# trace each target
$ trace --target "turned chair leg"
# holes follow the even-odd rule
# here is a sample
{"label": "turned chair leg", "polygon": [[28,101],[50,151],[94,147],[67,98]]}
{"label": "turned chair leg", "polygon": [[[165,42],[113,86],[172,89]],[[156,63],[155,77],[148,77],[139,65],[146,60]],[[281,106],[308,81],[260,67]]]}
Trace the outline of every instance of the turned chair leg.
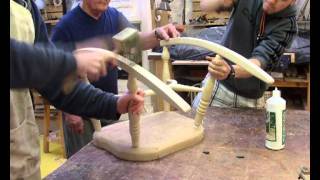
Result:
{"label": "turned chair leg", "polygon": [[65,145],[64,136],[63,121],[62,115],[62,111],[59,110],[57,116],[57,120],[59,131],[59,141],[61,145],[62,150],[62,154],[63,158],[66,158]]}
{"label": "turned chair leg", "polygon": [[[214,89],[215,84],[215,80],[214,77],[210,76],[210,77],[207,81],[203,90],[201,99],[198,107],[196,111],[195,122],[195,126],[198,127],[203,124],[203,120],[207,109],[209,105],[211,99],[212,93]],[[222,58],[218,55],[215,57],[220,58]]]}
{"label": "turned chair leg", "polygon": [[[132,145],[133,148],[135,148],[139,147],[140,137],[140,115],[134,114],[130,112],[128,113],[129,117],[129,129],[131,137]],[[131,94],[135,94],[137,90],[137,79],[131,74],[129,74],[128,79],[127,86],[130,93]],[[129,105],[130,107],[131,105],[131,101]]]}
{"label": "turned chair leg", "polygon": [[45,153],[49,153],[49,138],[48,140],[49,136],[50,122],[50,104],[45,100],[43,100],[44,108],[44,127],[43,144],[43,150]]}
{"label": "turned chair leg", "polygon": [[[170,79],[169,64],[170,55],[167,47],[165,45],[163,48],[162,57],[162,61],[163,65],[162,70],[163,70],[162,75],[162,80],[165,84]],[[163,107],[165,112],[169,112],[170,110],[170,105],[167,101],[163,100]]]}

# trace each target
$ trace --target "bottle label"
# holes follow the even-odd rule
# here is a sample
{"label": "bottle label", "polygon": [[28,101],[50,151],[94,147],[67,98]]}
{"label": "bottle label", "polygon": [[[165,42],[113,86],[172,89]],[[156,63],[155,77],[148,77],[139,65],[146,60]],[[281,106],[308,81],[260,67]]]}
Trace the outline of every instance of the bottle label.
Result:
{"label": "bottle label", "polygon": [[286,110],[283,110],[282,113],[282,145],[284,145],[285,144],[286,136],[285,124],[286,114]]}
{"label": "bottle label", "polygon": [[276,128],[276,113],[274,112],[266,112],[266,134],[267,132],[266,139],[269,141],[274,141],[274,143],[277,139]]}

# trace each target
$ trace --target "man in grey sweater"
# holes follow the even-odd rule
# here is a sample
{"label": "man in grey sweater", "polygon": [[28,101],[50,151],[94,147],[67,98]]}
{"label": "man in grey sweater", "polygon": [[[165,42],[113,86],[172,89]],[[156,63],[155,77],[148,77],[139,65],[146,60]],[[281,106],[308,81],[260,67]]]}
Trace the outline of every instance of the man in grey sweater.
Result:
{"label": "man in grey sweater", "polygon": [[[219,11],[227,9],[232,9],[231,16],[227,26],[226,31],[222,39],[222,45],[238,53],[247,58],[253,63],[265,70],[271,67],[279,58],[283,53],[286,47],[289,47],[293,39],[297,32],[296,15],[296,8],[294,4],[295,0],[201,0],[200,5],[203,11]],[[234,107],[241,107],[262,108],[263,104],[261,100],[264,92],[268,88],[265,83],[251,75],[238,65],[235,65],[226,59],[211,57],[206,58],[211,61],[208,67],[209,72],[203,81],[203,85],[208,78],[209,74],[217,80],[215,86],[212,96],[211,106]],[[193,102],[193,106],[197,107],[200,101],[201,93],[199,93]]]}

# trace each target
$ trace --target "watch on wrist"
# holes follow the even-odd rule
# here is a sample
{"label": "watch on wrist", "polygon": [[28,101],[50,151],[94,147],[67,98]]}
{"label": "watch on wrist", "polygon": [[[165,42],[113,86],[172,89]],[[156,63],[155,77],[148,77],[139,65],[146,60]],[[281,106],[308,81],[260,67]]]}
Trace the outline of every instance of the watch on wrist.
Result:
{"label": "watch on wrist", "polygon": [[235,77],[235,71],[232,65],[229,64],[230,70],[230,71],[226,79],[234,79]]}
{"label": "watch on wrist", "polygon": [[162,41],[162,37],[158,31],[158,28],[156,28],[154,32],[156,39],[160,41],[161,39]]}

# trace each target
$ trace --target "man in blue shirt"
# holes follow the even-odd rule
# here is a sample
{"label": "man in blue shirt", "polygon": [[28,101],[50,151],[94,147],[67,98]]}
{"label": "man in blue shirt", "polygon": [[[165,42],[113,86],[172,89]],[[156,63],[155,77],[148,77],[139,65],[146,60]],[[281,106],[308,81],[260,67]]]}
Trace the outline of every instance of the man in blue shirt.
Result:
{"label": "man in blue shirt", "polygon": [[[116,8],[109,7],[110,0],[82,0],[80,4],[66,14],[62,18],[52,31],[52,41],[59,47],[70,50],[91,46],[106,48],[109,44],[104,41],[105,37],[111,37],[127,27],[133,27],[133,26],[122,13],[115,9]],[[65,122],[67,122],[71,128],[65,128],[65,137],[67,157],[69,157],[76,152],[82,147],[91,141],[93,132],[92,126],[89,122],[83,121],[81,117],[69,114],[65,114]],[[140,32],[140,40],[144,50],[153,48],[159,45],[159,39],[167,39],[170,37],[176,37],[180,35],[179,31],[171,24],[160,27],[150,32],[144,33]],[[101,78],[95,82],[91,82],[94,86],[104,91],[111,92],[117,94],[118,92],[117,82],[118,76],[118,68],[109,68],[107,76]],[[101,120],[102,125],[108,124],[108,120]],[[113,49],[109,47],[108,49]]]}

